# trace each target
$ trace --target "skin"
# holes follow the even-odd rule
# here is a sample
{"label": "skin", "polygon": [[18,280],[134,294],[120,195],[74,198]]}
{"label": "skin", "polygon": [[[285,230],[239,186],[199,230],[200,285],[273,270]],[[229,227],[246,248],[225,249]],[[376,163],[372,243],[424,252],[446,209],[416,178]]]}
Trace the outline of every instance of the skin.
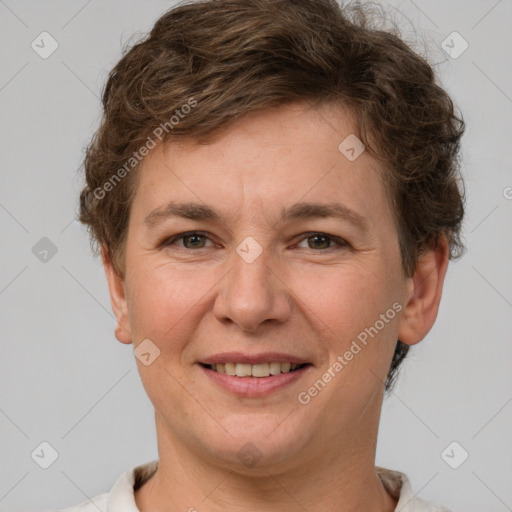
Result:
{"label": "skin", "polygon": [[[196,509],[200,511],[244,510],[249,511],[394,511],[397,502],[386,492],[375,470],[375,450],[385,382],[397,339],[412,345],[422,340],[435,322],[448,260],[448,248],[445,238],[422,256],[412,277],[403,275],[395,222],[377,162],[365,151],[352,163],[337,149],[341,141],[357,131],[349,110],[298,103],[248,115],[207,145],[191,140],[174,141],[155,148],[141,164],[139,183],[129,219],[123,276],[116,274],[105,249],[102,254],[114,312],[118,321],[116,336],[120,342],[136,346],[148,338],[160,349],[160,354],[148,367],[136,359],[142,382],[154,406],[160,464],[157,473],[134,494],[141,512]],[[284,352],[304,358],[312,364],[297,381],[263,398],[238,397],[214,384],[197,363],[207,356],[230,351],[254,354],[270,351]],[[326,372],[365,328],[372,326],[397,301],[403,309],[305,406],[296,399]],[[300,219],[278,224],[281,207],[304,201],[318,203],[339,202],[365,217],[368,229],[365,233],[345,220],[332,218]],[[164,207],[169,200],[201,202],[221,212],[225,222],[171,218],[149,231],[143,220],[154,209]],[[240,257],[235,248],[250,235],[264,250],[251,264]],[[250,441],[262,456],[253,468],[243,465],[236,454]],[[179,240],[167,246],[161,243],[173,236],[193,229],[208,233],[206,238]],[[335,239],[315,240],[309,231],[339,237],[351,245],[337,246]]]}

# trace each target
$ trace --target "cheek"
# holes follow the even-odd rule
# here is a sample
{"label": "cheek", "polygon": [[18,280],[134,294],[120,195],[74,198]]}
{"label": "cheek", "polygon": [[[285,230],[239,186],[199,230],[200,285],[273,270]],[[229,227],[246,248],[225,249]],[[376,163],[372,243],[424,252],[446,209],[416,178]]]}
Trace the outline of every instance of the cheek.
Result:
{"label": "cheek", "polygon": [[339,342],[357,334],[366,327],[374,324],[381,314],[391,307],[396,298],[396,287],[389,274],[385,273],[384,268],[368,263],[362,264],[351,263],[322,273],[308,274],[297,273],[290,286],[301,302],[305,304],[304,313],[322,329],[322,325],[330,338],[336,336],[335,342]]}
{"label": "cheek", "polygon": [[193,273],[189,272],[185,275],[169,266],[152,267],[143,265],[140,261],[131,275],[130,289],[129,310],[131,325],[137,340],[148,338],[155,342],[162,349],[172,341],[172,346],[176,348],[177,341],[190,324],[195,312],[210,285],[201,273]]}
{"label": "cheek", "polygon": [[353,395],[359,397],[370,397],[380,385],[379,380],[384,381],[387,375],[398,333],[397,313],[393,306],[399,298],[398,289],[392,274],[385,272],[385,266],[371,265],[353,265],[316,279],[314,287],[308,287],[309,294],[304,287],[302,295],[303,299],[311,310],[308,316],[316,331],[324,334],[324,339],[319,341],[323,346],[326,357],[322,370],[334,374],[336,378],[326,375],[326,379],[332,379],[334,383],[331,389],[332,396],[328,392],[324,398],[336,402],[339,396],[344,395],[344,389],[347,385],[354,390]]}

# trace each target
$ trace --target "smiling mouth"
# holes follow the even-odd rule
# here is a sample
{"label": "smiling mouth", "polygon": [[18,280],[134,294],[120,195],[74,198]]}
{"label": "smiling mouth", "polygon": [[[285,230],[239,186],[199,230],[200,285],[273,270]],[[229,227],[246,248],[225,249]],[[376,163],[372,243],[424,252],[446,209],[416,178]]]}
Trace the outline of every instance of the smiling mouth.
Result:
{"label": "smiling mouth", "polygon": [[302,364],[288,363],[273,362],[269,363],[263,363],[254,365],[242,363],[201,364],[203,367],[218,373],[221,373],[237,377],[253,377],[260,378],[280,375],[283,373],[290,373],[309,365],[309,363]]}

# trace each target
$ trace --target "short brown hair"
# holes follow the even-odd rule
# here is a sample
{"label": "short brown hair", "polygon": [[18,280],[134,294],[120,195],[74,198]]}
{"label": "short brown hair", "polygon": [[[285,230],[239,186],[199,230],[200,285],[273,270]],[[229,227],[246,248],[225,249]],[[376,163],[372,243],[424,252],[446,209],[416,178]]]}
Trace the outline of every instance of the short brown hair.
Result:
{"label": "short brown hair", "polygon": [[[80,197],[80,221],[88,226],[94,251],[103,248],[119,275],[124,275],[124,250],[131,203],[137,184],[137,175],[126,162],[136,170],[140,149],[158,133],[163,141],[176,137],[193,137],[199,141],[214,135],[234,121],[251,112],[304,100],[319,103],[338,103],[350,108],[358,122],[358,135],[369,153],[384,164],[386,182],[397,226],[404,272],[409,276],[414,272],[419,255],[443,236],[449,241],[451,259],[461,253],[460,231],[464,210],[464,193],[459,172],[459,142],[464,130],[464,122],[455,112],[450,96],[437,84],[432,67],[400,39],[396,30],[387,31],[370,26],[373,21],[361,6],[340,6],[333,0],[202,0],[178,6],[165,13],[156,23],[148,36],[128,50],[110,73],[103,95],[103,120],[86,153],[84,164],[86,183]],[[396,372],[409,347],[398,340],[385,389],[391,389]],[[175,123],[169,121],[193,103],[193,107]],[[165,135],[157,130],[166,125]]]}

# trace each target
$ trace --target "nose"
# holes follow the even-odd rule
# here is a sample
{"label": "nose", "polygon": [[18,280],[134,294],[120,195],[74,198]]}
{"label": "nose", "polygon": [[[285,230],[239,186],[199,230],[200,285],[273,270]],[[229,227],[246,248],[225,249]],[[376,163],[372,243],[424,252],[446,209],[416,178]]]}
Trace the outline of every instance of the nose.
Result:
{"label": "nose", "polygon": [[243,331],[257,332],[264,325],[285,323],[290,315],[292,308],[291,296],[286,282],[279,270],[279,266],[267,251],[263,251],[254,261],[244,258],[234,251],[232,258],[230,270],[220,284],[220,289],[216,298],[213,310],[215,317],[222,323],[234,323]]}

